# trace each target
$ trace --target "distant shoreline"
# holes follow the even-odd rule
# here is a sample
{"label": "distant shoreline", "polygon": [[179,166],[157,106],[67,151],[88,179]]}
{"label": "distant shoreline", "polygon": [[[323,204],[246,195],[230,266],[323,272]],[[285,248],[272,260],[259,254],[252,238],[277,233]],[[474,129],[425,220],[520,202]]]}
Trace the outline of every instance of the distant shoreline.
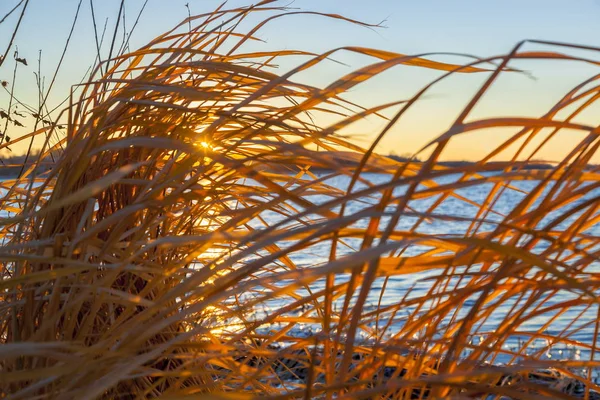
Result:
{"label": "distant shoreline", "polygon": [[[487,162],[487,170],[492,171],[496,170],[500,171],[508,167],[517,167],[523,170],[549,170],[555,167],[551,164],[543,161],[524,163],[513,163],[509,161]],[[10,162],[10,166],[0,166],[0,179],[17,179],[22,167],[18,163],[25,161],[24,156],[13,156],[10,160],[4,160]],[[468,166],[476,164],[476,162],[470,161],[438,161],[435,165],[452,168],[456,168]],[[406,162],[411,161],[417,163],[424,162],[418,159],[412,160],[406,157],[391,155],[386,156],[380,156],[398,162]],[[342,167],[350,168],[357,167],[358,163],[354,160],[350,160],[340,159],[335,162]],[[324,167],[313,166],[310,171],[322,173],[331,172],[335,169]],[[44,172],[51,168],[47,164],[44,169]],[[496,166],[498,169],[490,169],[489,166]],[[589,165],[591,167],[596,165]]]}

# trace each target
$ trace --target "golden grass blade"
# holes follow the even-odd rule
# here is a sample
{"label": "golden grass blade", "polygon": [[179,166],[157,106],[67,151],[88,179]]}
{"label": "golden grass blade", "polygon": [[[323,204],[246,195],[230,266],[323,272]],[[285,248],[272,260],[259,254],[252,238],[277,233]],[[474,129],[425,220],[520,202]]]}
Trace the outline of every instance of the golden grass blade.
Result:
{"label": "golden grass blade", "polygon": [[[522,72],[511,65],[518,60],[571,61],[597,67],[595,59],[569,55],[567,51],[599,49],[538,41],[521,42],[509,54],[483,59],[465,55],[465,66],[431,60],[442,53],[413,55],[349,46],[318,54],[298,49],[244,51],[246,43],[259,41],[256,33],[271,21],[295,14],[332,18],[368,27],[372,26],[334,14],[291,11],[268,0],[251,7],[225,8],[190,18],[142,48],[101,63],[63,113],[69,121],[64,139],[50,141],[59,128],[50,125],[1,146],[47,134],[41,154],[22,164],[23,174],[0,182],[0,300],[0,394],[13,398],[327,398],[571,398],[576,387],[589,397],[600,390],[592,372],[598,369],[598,221],[598,168],[589,165],[598,150],[597,121],[580,122],[578,117],[600,100],[594,77],[581,82],[541,117],[510,116],[465,122],[477,103],[501,74]],[[376,154],[375,147],[430,88],[461,73],[491,73],[485,83],[459,114],[456,123],[430,143],[434,150],[424,162],[411,159],[401,162]],[[442,72],[413,97],[365,108],[343,97],[345,93],[388,69],[410,66]],[[486,137],[488,129],[510,127],[518,131],[475,163],[449,166],[441,163],[449,144],[464,133]],[[374,57],[375,63],[343,76],[322,89],[299,82],[297,77],[342,51]],[[558,163],[540,171],[533,160],[561,134],[575,130],[583,133]],[[386,125],[367,149],[353,143],[340,133],[368,116],[382,117]],[[558,360],[544,356],[558,347],[580,351],[579,360]],[[282,75],[273,68],[275,60],[301,56],[303,60]],[[525,43],[559,47],[566,52],[520,50]],[[264,18],[246,32],[241,27],[256,15]],[[504,152],[510,153],[506,162],[491,161]],[[392,118],[384,114],[397,107]]]}

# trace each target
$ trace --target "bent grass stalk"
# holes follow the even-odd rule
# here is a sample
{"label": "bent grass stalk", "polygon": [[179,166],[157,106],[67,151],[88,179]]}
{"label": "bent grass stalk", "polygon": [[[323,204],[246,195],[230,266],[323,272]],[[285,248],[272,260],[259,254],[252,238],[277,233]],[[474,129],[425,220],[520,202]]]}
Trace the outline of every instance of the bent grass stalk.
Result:
{"label": "bent grass stalk", "polygon": [[[468,57],[465,66],[430,61],[432,54],[412,56],[356,47],[342,48],[318,55],[302,51],[243,52],[243,45],[268,21],[295,13],[264,1],[253,7],[219,10],[190,18],[144,47],[103,63],[68,108],[67,135],[50,147],[48,138],[35,163],[19,177],[2,181],[0,231],[2,246],[0,381],[3,393],[14,398],[276,398],[501,398],[570,398],[559,385],[547,386],[525,378],[542,367],[575,378],[584,383],[587,396],[598,388],[591,372],[596,365],[598,320],[585,317],[598,314],[597,237],[588,232],[598,221],[598,197],[589,195],[598,185],[598,172],[587,165],[598,148],[597,127],[571,121],[598,98],[598,87],[582,83],[540,118],[498,118],[465,122],[474,107],[499,75],[520,72],[508,67],[512,59],[580,59],[555,52],[522,52],[520,43],[510,54],[486,59]],[[462,73],[488,74],[488,79],[447,132],[430,143],[432,154],[422,162],[397,162],[374,153],[375,144],[436,83]],[[367,109],[344,99],[343,93],[385,71],[405,65],[444,72],[414,97]],[[441,166],[438,159],[455,136],[494,127],[517,127],[521,130],[473,165]],[[373,57],[373,63],[320,88],[296,82],[293,78],[343,51]],[[552,170],[526,169],[551,138],[570,128],[586,135]],[[391,110],[396,112],[369,149],[360,148],[339,134],[342,129],[372,114],[382,118]],[[389,280],[401,277],[427,287],[419,292],[408,284],[403,298],[386,296]],[[421,227],[434,221],[467,224],[464,234],[429,233]],[[582,351],[581,360],[559,360],[543,357],[555,345]],[[270,66],[280,58],[303,55],[305,61],[281,76]],[[251,32],[239,32],[238,23],[251,14],[269,14]],[[475,210],[471,217],[448,213],[441,207],[450,199]],[[495,207],[501,194],[520,194],[512,210],[501,212]],[[482,202],[464,197],[461,188],[490,188]],[[491,163],[491,158],[521,142],[508,163]],[[390,175],[384,183],[373,183],[363,177],[367,171]],[[556,321],[570,311],[580,315],[558,330]],[[316,114],[336,115],[339,121],[322,127]],[[313,264],[298,264],[298,254],[317,253]],[[351,182],[345,191],[328,183],[342,176]],[[527,154],[527,144],[547,134],[537,149]],[[564,120],[555,119],[556,113],[581,105]],[[51,170],[42,172],[38,166],[59,155]],[[581,340],[577,333],[585,329],[595,332],[591,341]],[[526,329],[530,320],[544,319],[540,329]],[[50,138],[57,126],[32,132]],[[536,340],[546,341],[541,350],[529,351]],[[490,317],[501,315],[501,324],[490,327]],[[534,181],[530,190],[517,186],[520,181]],[[355,23],[339,15],[319,15]],[[509,377],[519,385],[498,384]],[[405,220],[415,221],[409,228],[398,225]],[[426,209],[417,204],[430,199]]]}

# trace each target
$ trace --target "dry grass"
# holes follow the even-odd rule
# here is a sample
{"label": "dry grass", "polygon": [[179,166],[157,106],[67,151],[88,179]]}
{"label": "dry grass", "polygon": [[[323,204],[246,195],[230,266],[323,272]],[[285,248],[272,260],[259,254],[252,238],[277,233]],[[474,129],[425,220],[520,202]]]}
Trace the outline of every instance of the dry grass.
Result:
{"label": "dry grass", "polygon": [[[265,2],[253,8],[222,10],[190,19],[145,47],[107,62],[66,110],[68,125],[65,138],[51,147],[52,125],[32,133],[48,138],[37,163],[47,163],[59,153],[53,169],[42,174],[32,164],[19,178],[1,181],[0,257],[2,261],[0,320],[0,388],[11,398],[238,398],[264,396],[275,398],[501,398],[570,398],[558,387],[524,379],[517,385],[497,385],[510,374],[513,382],[540,368],[552,368],[568,376],[587,368],[578,379],[589,389],[599,390],[592,380],[598,344],[577,334],[583,330],[598,338],[599,313],[598,238],[591,230],[598,220],[598,173],[587,165],[598,148],[597,128],[574,123],[570,120],[600,96],[594,80],[567,94],[553,109],[539,119],[509,118],[466,122],[473,107],[498,76],[506,73],[510,58],[567,58],[559,53],[524,53],[518,45],[510,55],[459,66],[369,49],[349,47],[318,55],[297,51],[244,53],[243,46],[256,32],[238,33],[236,25],[252,12],[288,13]],[[440,80],[457,73],[486,73],[489,78],[451,128],[431,144],[433,151],[423,163],[397,163],[372,153],[387,127],[369,150],[357,147],[337,133],[347,125],[387,109],[398,110],[387,126],[391,127],[429,88],[410,99],[368,110],[346,101],[339,95],[383,71],[402,64],[448,71]],[[508,126],[523,128],[476,164],[449,169],[437,163],[452,138],[467,131]],[[374,63],[320,89],[295,82],[293,77],[341,51],[371,55]],[[586,137],[551,170],[535,171],[525,168],[537,151],[526,153],[526,144],[543,134],[549,141],[566,128],[584,132]],[[556,361],[542,357],[553,346],[575,346],[583,352],[580,360]],[[287,74],[277,76],[269,66],[281,58],[299,55],[308,60]],[[494,154],[509,148],[518,148],[500,174],[488,174]],[[427,223],[464,225],[464,232],[442,234],[425,230]],[[393,280],[406,279],[404,298],[385,292]],[[485,188],[484,200],[474,201],[461,194],[462,188]],[[515,195],[515,206],[501,213],[496,206],[501,195]],[[390,174],[383,184],[363,180],[366,171]],[[321,127],[314,115],[337,115],[340,123]],[[448,211],[447,202],[473,209],[471,217]],[[328,184],[329,177],[349,180],[346,191]],[[562,329],[554,329],[565,314],[581,313]],[[299,265],[312,251],[324,257]],[[538,351],[529,351],[537,339],[547,344]],[[572,114],[565,119],[554,118],[566,109]],[[528,330],[531,320],[542,327]],[[504,359],[502,367],[487,363]],[[531,181],[525,190],[519,182]]]}

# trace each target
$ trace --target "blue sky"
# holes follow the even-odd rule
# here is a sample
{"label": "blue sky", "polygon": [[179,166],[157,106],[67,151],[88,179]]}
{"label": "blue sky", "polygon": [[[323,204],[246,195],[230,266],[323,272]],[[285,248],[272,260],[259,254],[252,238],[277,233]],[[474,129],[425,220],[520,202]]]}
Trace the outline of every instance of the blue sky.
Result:
{"label": "blue sky", "polygon": [[[293,16],[277,21],[260,32],[258,36],[266,41],[266,48],[297,48],[320,52],[344,45],[356,45],[384,49],[407,54],[434,52],[456,52],[485,56],[505,54],[521,39],[542,39],[600,46],[600,0],[295,0],[291,7],[340,14],[371,23],[384,22],[385,27],[371,30],[342,22],[319,17]],[[597,70],[590,67],[564,62],[530,62],[517,65],[531,72],[538,80],[515,74],[504,79],[500,90],[494,89],[492,97],[484,100],[477,113],[482,116],[505,115],[539,115],[550,107],[562,94]],[[49,82],[60,55],[79,0],[31,0],[16,42],[21,56],[28,58],[29,68],[20,68],[17,90],[29,102],[36,103],[33,73],[37,68],[38,50],[42,49],[42,73]],[[430,97],[405,118],[381,144],[380,152],[410,153],[445,130],[485,77],[471,75],[457,78],[432,90]],[[71,44],[50,101],[59,101],[68,91],[69,86],[79,80],[94,60],[95,50],[89,0],[84,0]],[[185,5],[188,1],[193,15],[213,10],[222,1],[206,0],[150,0],[130,43],[133,48],[146,43],[158,34],[170,28],[187,16]],[[408,66],[387,73],[349,94],[367,105],[407,98],[437,74]],[[322,85],[372,60],[359,56],[341,54],[337,57],[351,66],[342,67],[331,64],[299,77],[313,84]],[[449,154],[449,158],[476,159],[491,144],[501,140],[502,134],[492,133],[486,138],[457,140],[455,146]],[[107,31],[112,34],[120,0],[94,0],[99,30],[108,17]],[[126,0],[126,24],[130,28],[144,0]],[[0,26],[0,47],[5,50],[10,31],[16,21],[14,15]],[[362,133],[374,132],[383,125],[380,121],[370,119],[357,128]],[[0,79],[10,80],[14,64],[6,62],[0,69]],[[15,0],[1,0],[0,5],[0,18],[19,1]],[[5,108],[8,96],[0,91],[0,108]],[[229,7],[247,5],[249,1],[229,1]],[[553,50],[543,46],[528,46],[533,50]],[[457,61],[461,59],[438,56],[441,61]],[[569,51],[580,56],[584,52]],[[368,135],[361,144],[368,143]],[[587,54],[598,59],[598,54]]]}

